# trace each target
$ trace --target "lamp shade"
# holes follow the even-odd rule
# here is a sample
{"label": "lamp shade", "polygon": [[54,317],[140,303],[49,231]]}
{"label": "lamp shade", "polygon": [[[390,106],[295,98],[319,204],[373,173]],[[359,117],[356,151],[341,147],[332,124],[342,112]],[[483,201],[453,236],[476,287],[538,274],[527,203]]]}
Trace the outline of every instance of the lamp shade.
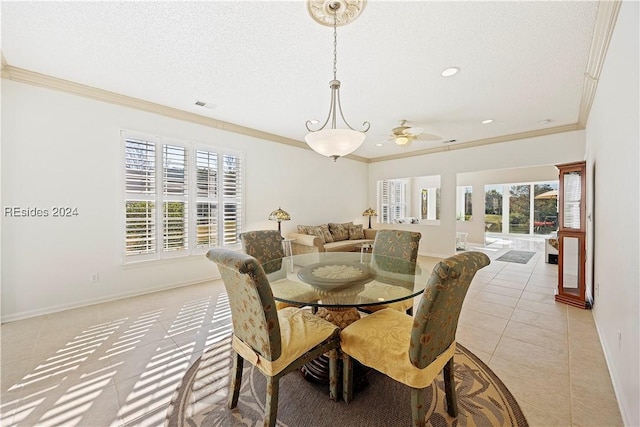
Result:
{"label": "lamp shade", "polygon": [[305,136],[305,140],[310,147],[319,154],[336,159],[337,157],[341,157],[350,154],[359,148],[365,140],[365,136],[363,132],[347,129],[325,129],[319,131],[311,132]]}
{"label": "lamp shade", "polygon": [[271,212],[268,219],[274,221],[287,221],[291,219],[290,214],[279,207],[278,209]]}
{"label": "lamp shade", "polygon": [[374,209],[370,208],[369,208],[365,210],[362,215],[365,216],[376,216],[378,215],[376,211]]}

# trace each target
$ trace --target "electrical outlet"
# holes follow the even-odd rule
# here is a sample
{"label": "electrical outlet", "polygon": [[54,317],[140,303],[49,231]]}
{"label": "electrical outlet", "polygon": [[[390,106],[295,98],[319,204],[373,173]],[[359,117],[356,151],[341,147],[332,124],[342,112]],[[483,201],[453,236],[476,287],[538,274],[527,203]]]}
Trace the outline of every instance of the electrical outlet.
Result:
{"label": "electrical outlet", "polygon": [[596,296],[599,296],[599,283],[596,283],[595,289],[596,293]]}
{"label": "electrical outlet", "polygon": [[89,279],[90,283],[97,283],[99,281],[99,277],[98,273],[94,273],[90,275]]}

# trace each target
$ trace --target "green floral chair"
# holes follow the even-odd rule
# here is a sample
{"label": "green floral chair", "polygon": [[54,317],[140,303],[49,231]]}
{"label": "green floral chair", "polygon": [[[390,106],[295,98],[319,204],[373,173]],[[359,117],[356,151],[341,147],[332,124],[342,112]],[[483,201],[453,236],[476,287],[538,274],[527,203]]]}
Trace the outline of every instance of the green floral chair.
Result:
{"label": "green floral chair", "polygon": [[[239,236],[242,243],[243,251],[249,255],[257,259],[262,266],[269,279],[273,284],[276,280],[278,286],[291,288],[291,293],[298,295],[299,283],[288,281],[286,271],[283,267],[283,258],[285,255],[282,243],[283,238],[277,230],[258,230],[243,233]],[[295,306],[284,302],[276,301],[276,305],[277,309]]]}
{"label": "green floral chair", "polygon": [[[379,272],[377,279],[384,286],[385,279],[384,272],[404,274],[415,274],[417,263],[418,250],[421,233],[401,230],[378,230],[373,244],[372,253],[372,262],[376,264]],[[359,310],[370,313],[387,308],[391,308],[411,315],[413,311],[413,298],[399,302],[386,305],[368,306]],[[396,257],[405,260],[405,262],[397,262]]]}
{"label": "green floral chair", "polygon": [[249,255],[255,258],[261,263],[265,273],[270,274],[281,270],[282,266],[282,258],[285,256],[282,244],[282,238],[280,234],[277,230],[259,230],[242,233],[239,237],[242,243],[243,251]]}
{"label": "green floral chair", "polygon": [[457,401],[455,389],[453,356],[455,351],[455,336],[462,304],[475,272],[491,263],[484,253],[471,251],[458,254],[439,262],[434,268],[421,299],[414,318],[394,309],[383,309],[359,320],[341,331],[341,347],[343,355],[343,398],[347,403],[351,401],[353,385],[352,358],[410,387],[411,391],[412,427],[425,426],[425,391],[443,369],[446,396],[447,412],[453,417],[457,416]]}
{"label": "green floral chair", "polygon": [[235,355],[232,370],[228,406],[232,409],[237,406],[241,384],[244,359],[252,364],[267,377],[267,391],[265,406],[264,426],[275,426],[277,415],[279,384],[280,378],[290,372],[298,370],[301,366],[325,353],[329,354],[330,397],[335,400],[337,396],[337,350],[339,346],[339,328],[303,309],[292,307],[277,310],[269,282],[264,270],[255,258],[247,254],[216,248],[208,251],[207,258],[217,264],[229,298],[233,328],[232,347]]}

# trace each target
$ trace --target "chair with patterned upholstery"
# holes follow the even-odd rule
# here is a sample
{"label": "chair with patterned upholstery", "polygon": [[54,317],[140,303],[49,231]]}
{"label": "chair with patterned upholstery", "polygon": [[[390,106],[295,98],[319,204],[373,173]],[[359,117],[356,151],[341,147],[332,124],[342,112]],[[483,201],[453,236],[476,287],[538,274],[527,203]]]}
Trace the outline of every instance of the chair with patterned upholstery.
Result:
{"label": "chair with patterned upholstery", "polygon": [[282,259],[285,255],[282,243],[282,237],[277,230],[258,230],[243,233],[239,236],[242,243],[242,247],[244,252],[258,260],[267,274],[270,274],[281,270],[282,264]]}
{"label": "chair with patterned upholstery", "polygon": [[[258,230],[243,233],[239,236],[242,243],[243,251],[249,255],[257,259],[262,266],[270,281],[274,285],[289,288],[292,294],[299,297],[299,293],[300,283],[288,280],[287,275],[286,268],[283,268],[283,258],[285,254],[282,242],[283,238],[277,230]],[[299,306],[279,301],[276,301],[276,308],[280,309],[293,306]],[[311,300],[315,295],[309,296]]]}
{"label": "chair with patterned upholstery", "polygon": [[215,248],[208,251],[207,258],[217,264],[228,295],[231,311],[233,328],[232,347],[235,355],[231,375],[228,405],[231,410],[237,406],[241,384],[244,359],[253,364],[267,379],[264,422],[264,426],[274,426],[277,418],[279,383],[280,378],[290,372],[298,370],[302,365],[329,352],[330,397],[335,400],[337,396],[337,350],[339,346],[339,327],[314,315],[307,310],[291,307],[277,310],[268,279],[262,267],[254,257],[246,254],[224,249]]}
{"label": "chair with patterned upholstery", "polygon": [[[414,275],[417,264],[418,248],[422,233],[402,230],[378,230],[373,244],[372,253],[372,262],[376,264],[378,273],[376,280],[384,283],[385,279],[384,272]],[[359,310],[370,313],[381,310],[385,308],[391,308],[411,315],[413,311],[413,299],[389,304],[363,307]],[[400,263],[395,260],[397,257],[409,262]]]}
{"label": "chair with patterned upholstery", "polygon": [[455,336],[462,304],[471,282],[476,272],[491,262],[484,253],[471,251],[458,254],[439,262],[434,268],[413,317],[393,309],[380,310],[355,322],[341,331],[341,348],[343,355],[343,398],[348,404],[352,399],[353,381],[352,358],[410,387],[411,392],[412,426],[424,426],[426,413],[425,392],[443,369],[447,411],[453,417],[457,416],[457,399],[455,389],[454,370]]}

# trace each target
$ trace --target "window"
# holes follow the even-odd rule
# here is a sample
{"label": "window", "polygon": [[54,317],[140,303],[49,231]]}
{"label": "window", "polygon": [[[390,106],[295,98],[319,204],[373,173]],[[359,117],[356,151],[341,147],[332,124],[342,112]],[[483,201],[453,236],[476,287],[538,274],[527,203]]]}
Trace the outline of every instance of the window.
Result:
{"label": "window", "polygon": [[396,223],[407,216],[406,195],[406,190],[407,184],[405,180],[385,180],[379,182],[380,205],[381,217],[380,219],[382,223]]}
{"label": "window", "polygon": [[437,221],[440,217],[440,175],[404,178],[378,181],[378,197],[377,204],[380,215],[378,220],[382,223],[395,223],[418,224],[427,221]]}
{"label": "window", "polygon": [[472,221],[472,186],[458,186],[456,196],[456,219],[459,221]]}
{"label": "window", "polygon": [[125,261],[135,261],[149,259],[159,259],[202,252],[212,246],[233,246],[239,243],[238,237],[242,230],[243,198],[242,157],[237,153],[223,152],[219,150],[196,148],[194,144],[170,141],[155,137],[136,137],[123,133],[125,178],[125,227],[124,249]]}

